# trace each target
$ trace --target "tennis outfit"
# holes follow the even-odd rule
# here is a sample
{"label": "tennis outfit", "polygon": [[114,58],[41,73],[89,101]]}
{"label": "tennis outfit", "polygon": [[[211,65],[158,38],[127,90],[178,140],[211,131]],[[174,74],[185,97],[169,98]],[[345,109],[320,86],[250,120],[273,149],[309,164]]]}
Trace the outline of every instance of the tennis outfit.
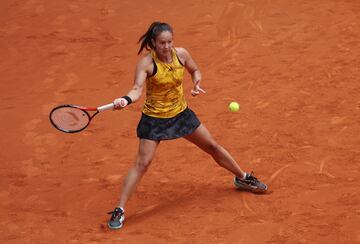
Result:
{"label": "tennis outfit", "polygon": [[154,67],[154,73],[146,79],[146,98],[144,106],[143,105],[142,115],[137,128],[137,135],[139,138],[159,141],[162,140],[168,140],[183,137],[192,133],[199,127],[200,122],[195,114],[187,105],[185,98],[183,89],[184,67],[176,53],[176,49],[172,49],[172,63],[164,63],[157,58],[155,51],[151,51]]}

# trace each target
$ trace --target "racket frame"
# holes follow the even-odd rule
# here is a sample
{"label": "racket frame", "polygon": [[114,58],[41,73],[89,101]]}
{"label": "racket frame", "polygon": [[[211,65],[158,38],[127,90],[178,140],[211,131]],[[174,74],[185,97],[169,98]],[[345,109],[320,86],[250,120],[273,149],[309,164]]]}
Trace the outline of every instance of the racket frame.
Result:
{"label": "racket frame", "polygon": [[[95,108],[96,107],[88,107],[69,104],[60,105],[52,109],[49,115],[49,118],[51,123],[54,127],[60,131],[67,133],[75,133],[80,132],[89,126],[89,125],[91,121],[99,112],[107,110],[112,109],[114,108],[114,104],[112,103]],[[63,107],[68,107],[75,108],[81,110],[85,113],[88,118],[88,121],[86,125],[80,129],[78,130],[67,130],[58,126],[53,122],[52,117],[53,112],[54,112],[58,109],[65,108]],[[90,111],[94,111],[95,113],[91,115],[87,112]]]}

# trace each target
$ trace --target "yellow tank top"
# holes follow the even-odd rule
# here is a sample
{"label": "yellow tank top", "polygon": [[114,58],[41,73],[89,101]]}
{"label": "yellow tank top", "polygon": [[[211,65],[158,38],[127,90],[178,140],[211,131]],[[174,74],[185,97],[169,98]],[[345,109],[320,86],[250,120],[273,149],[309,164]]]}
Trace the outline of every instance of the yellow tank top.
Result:
{"label": "yellow tank top", "polygon": [[143,109],[143,113],[149,116],[160,118],[170,118],[175,116],[186,109],[187,105],[183,90],[183,86],[184,68],[177,56],[174,48],[172,51],[172,63],[164,63],[157,58],[155,51],[150,51],[157,68],[157,71],[155,75],[147,78],[146,83],[146,100]]}

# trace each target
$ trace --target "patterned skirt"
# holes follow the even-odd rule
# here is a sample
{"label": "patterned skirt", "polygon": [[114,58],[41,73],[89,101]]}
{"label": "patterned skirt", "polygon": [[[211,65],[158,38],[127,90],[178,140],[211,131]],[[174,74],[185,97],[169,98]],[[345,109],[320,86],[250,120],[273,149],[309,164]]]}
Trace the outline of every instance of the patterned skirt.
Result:
{"label": "patterned skirt", "polygon": [[192,110],[187,107],[184,111],[172,118],[158,118],[149,116],[142,113],[142,115],[137,128],[137,136],[142,139],[146,139],[158,141],[165,140],[169,140],[179,138],[193,133],[200,125],[200,121]]}

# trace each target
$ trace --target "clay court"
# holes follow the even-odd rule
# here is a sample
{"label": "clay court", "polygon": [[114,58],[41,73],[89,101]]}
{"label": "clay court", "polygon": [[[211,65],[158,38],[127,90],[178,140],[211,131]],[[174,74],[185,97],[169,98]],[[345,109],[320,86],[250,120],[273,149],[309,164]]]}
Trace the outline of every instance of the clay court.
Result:
{"label": "clay court", "polygon": [[[1,105],[0,238],[4,243],[129,243],[360,243],[360,136],[360,0],[231,0],[133,1],[33,0],[5,0],[0,3],[0,45]],[[121,184],[136,156],[138,145],[136,130],[145,96],[138,102],[121,111],[107,111],[98,116],[86,130],[77,134],[63,134],[51,126],[48,116],[53,107],[60,104],[76,104],[88,106],[101,106],[124,94],[132,87],[136,63],[139,59],[137,41],[155,19],[173,25],[175,46],[186,47],[202,71],[202,86],[208,93],[195,97],[190,96],[191,80],[187,73],[184,86],[188,103],[219,143],[233,155],[244,170],[251,171],[269,186],[268,194],[258,195],[235,190],[231,174],[218,166],[212,158],[184,139],[162,142],[151,166],[126,208],[126,223],[120,231],[110,231],[107,226],[108,214],[118,202]],[[227,109],[230,101],[237,101],[242,108],[233,114]]]}

